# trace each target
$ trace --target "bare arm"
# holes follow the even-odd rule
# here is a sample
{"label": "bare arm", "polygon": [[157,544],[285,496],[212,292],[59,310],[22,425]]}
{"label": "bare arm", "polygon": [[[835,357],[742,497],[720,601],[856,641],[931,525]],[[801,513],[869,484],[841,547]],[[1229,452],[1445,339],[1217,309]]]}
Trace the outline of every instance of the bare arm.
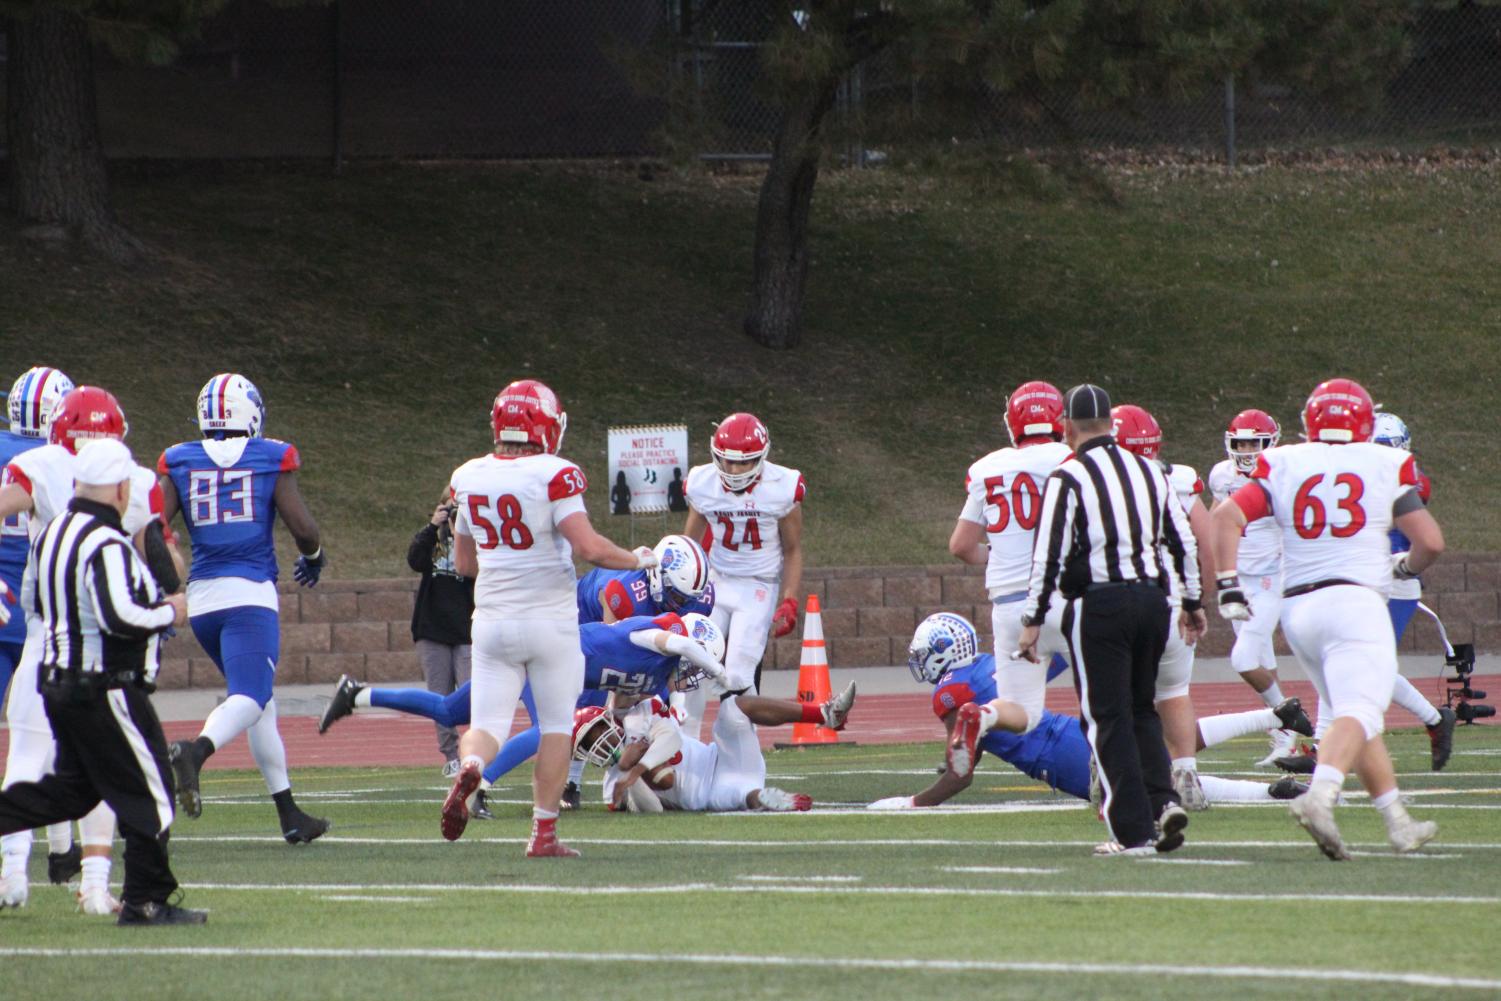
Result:
{"label": "bare arm", "polygon": [[1202,600],[1207,604],[1212,597],[1209,583],[1215,579],[1215,564],[1212,539],[1212,526],[1210,513],[1200,499],[1196,497],[1188,511],[1190,528],[1196,544],[1202,592]]}
{"label": "bare arm", "polygon": [[[303,499],[294,472],[283,472],[278,476],[273,496],[274,503],[284,522],[293,536],[300,554],[311,556],[319,551],[321,542],[319,528]],[[164,518],[167,511],[164,492]]]}
{"label": "bare arm", "polygon": [[161,517],[163,524],[169,526],[180,510],[180,500],[175,485],[170,476],[161,475],[158,480],[158,484],[163,500],[163,506]]}
{"label": "bare arm", "polygon": [[683,534],[696,541],[701,541],[708,526],[707,520],[700,512],[690,507],[685,523]]}
{"label": "bare arm", "polygon": [[[967,776],[959,777],[947,768],[933,784],[913,797],[913,805],[920,807],[938,806],[969,787],[973,778],[973,771]],[[946,714],[943,719],[947,735],[951,738],[957,718],[957,709]]]}
{"label": "bare arm", "polygon": [[961,562],[971,565],[983,565],[988,562],[989,548],[985,543],[985,527],[962,517],[957,520],[948,545],[949,552]]}
{"label": "bare arm", "polygon": [[471,578],[477,578],[478,572],[477,551],[473,536],[464,534],[456,534],[454,538],[454,559],[455,569],[460,576]]}
{"label": "bare arm", "polygon": [[1395,517],[1395,524],[1411,541],[1411,549],[1405,558],[1412,573],[1420,573],[1432,565],[1445,550],[1445,543],[1440,526],[1426,508],[1420,508]]}
{"label": "bare arm", "polygon": [[560,534],[569,542],[575,556],[599,567],[610,569],[637,569],[640,565],[638,555],[617,545],[597,532],[592,525],[586,512],[578,511],[566,517],[556,526]]}
{"label": "bare arm", "polygon": [[1237,566],[1239,544],[1247,519],[1238,503],[1220,503],[1210,515],[1211,527],[1210,535],[1215,565],[1232,569]]}
{"label": "bare arm", "polygon": [[32,511],[33,507],[32,497],[20,484],[10,483],[0,489],[0,521],[15,514]]}
{"label": "bare arm", "polygon": [[790,598],[794,601],[799,600],[804,559],[802,544],[803,514],[801,504],[793,506],[792,510],[778,521],[778,530],[783,551],[783,563],[781,596],[784,601]]}

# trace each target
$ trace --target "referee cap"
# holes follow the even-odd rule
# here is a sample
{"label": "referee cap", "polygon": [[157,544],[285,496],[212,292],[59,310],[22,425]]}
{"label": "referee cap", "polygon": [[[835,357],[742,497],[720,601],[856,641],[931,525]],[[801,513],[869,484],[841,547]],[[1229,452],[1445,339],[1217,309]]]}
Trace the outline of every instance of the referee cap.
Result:
{"label": "referee cap", "polygon": [[1102,388],[1093,384],[1081,384],[1069,390],[1065,397],[1064,416],[1072,420],[1110,419],[1112,406],[1108,393]]}
{"label": "referee cap", "polygon": [[110,486],[118,484],[130,478],[134,463],[131,453],[126,445],[115,439],[96,439],[80,449],[74,467],[74,478],[77,484],[96,486]]}

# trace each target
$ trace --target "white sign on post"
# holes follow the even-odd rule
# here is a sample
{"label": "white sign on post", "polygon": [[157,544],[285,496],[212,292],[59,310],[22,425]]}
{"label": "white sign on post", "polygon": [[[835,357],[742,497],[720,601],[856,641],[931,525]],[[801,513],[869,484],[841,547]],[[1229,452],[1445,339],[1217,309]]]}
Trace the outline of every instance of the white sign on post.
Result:
{"label": "white sign on post", "polygon": [[612,514],[637,514],[687,510],[684,479],[689,468],[688,438],[686,424],[615,427],[608,429],[609,494]]}

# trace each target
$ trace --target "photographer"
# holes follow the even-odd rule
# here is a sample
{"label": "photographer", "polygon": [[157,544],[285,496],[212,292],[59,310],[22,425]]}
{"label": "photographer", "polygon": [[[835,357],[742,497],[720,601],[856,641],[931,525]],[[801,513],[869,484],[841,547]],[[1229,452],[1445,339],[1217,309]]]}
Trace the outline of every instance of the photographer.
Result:
{"label": "photographer", "polygon": [[[445,696],[469,680],[471,661],[470,625],[474,607],[474,580],[457,574],[453,560],[453,527],[457,514],[457,502],[446,496],[435,509],[428,524],[415,534],[406,557],[411,568],[423,576],[416,597],[411,628],[428,691]],[[458,735],[454,729],[440,724],[436,727],[439,748],[445,758],[443,777],[451,778],[458,773]]]}

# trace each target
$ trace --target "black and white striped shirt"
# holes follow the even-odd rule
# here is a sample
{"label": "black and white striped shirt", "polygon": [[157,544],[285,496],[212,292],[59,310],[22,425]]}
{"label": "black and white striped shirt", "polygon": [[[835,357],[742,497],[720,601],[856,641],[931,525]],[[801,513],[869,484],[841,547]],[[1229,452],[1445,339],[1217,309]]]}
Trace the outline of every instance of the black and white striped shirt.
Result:
{"label": "black and white striped shirt", "polygon": [[1092,584],[1137,581],[1153,583],[1182,596],[1185,608],[1197,609],[1201,595],[1196,548],[1187,517],[1160,465],[1120,448],[1110,436],[1104,435],[1082,443],[1073,457],[1057,467],[1046,483],[1035,544],[1029,590],[1022,614],[1026,623],[1040,625],[1059,591],[1066,598],[1078,597]]}
{"label": "black and white striped shirt", "polygon": [[118,678],[133,676],[151,684],[159,667],[161,634],[175,621],[174,608],[163,601],[159,587],[123,532],[119,513],[110,506],[75,497],[66,511],[54,519],[33,542],[22,587],[22,605],[41,620],[43,645],[40,678],[103,673]]}

